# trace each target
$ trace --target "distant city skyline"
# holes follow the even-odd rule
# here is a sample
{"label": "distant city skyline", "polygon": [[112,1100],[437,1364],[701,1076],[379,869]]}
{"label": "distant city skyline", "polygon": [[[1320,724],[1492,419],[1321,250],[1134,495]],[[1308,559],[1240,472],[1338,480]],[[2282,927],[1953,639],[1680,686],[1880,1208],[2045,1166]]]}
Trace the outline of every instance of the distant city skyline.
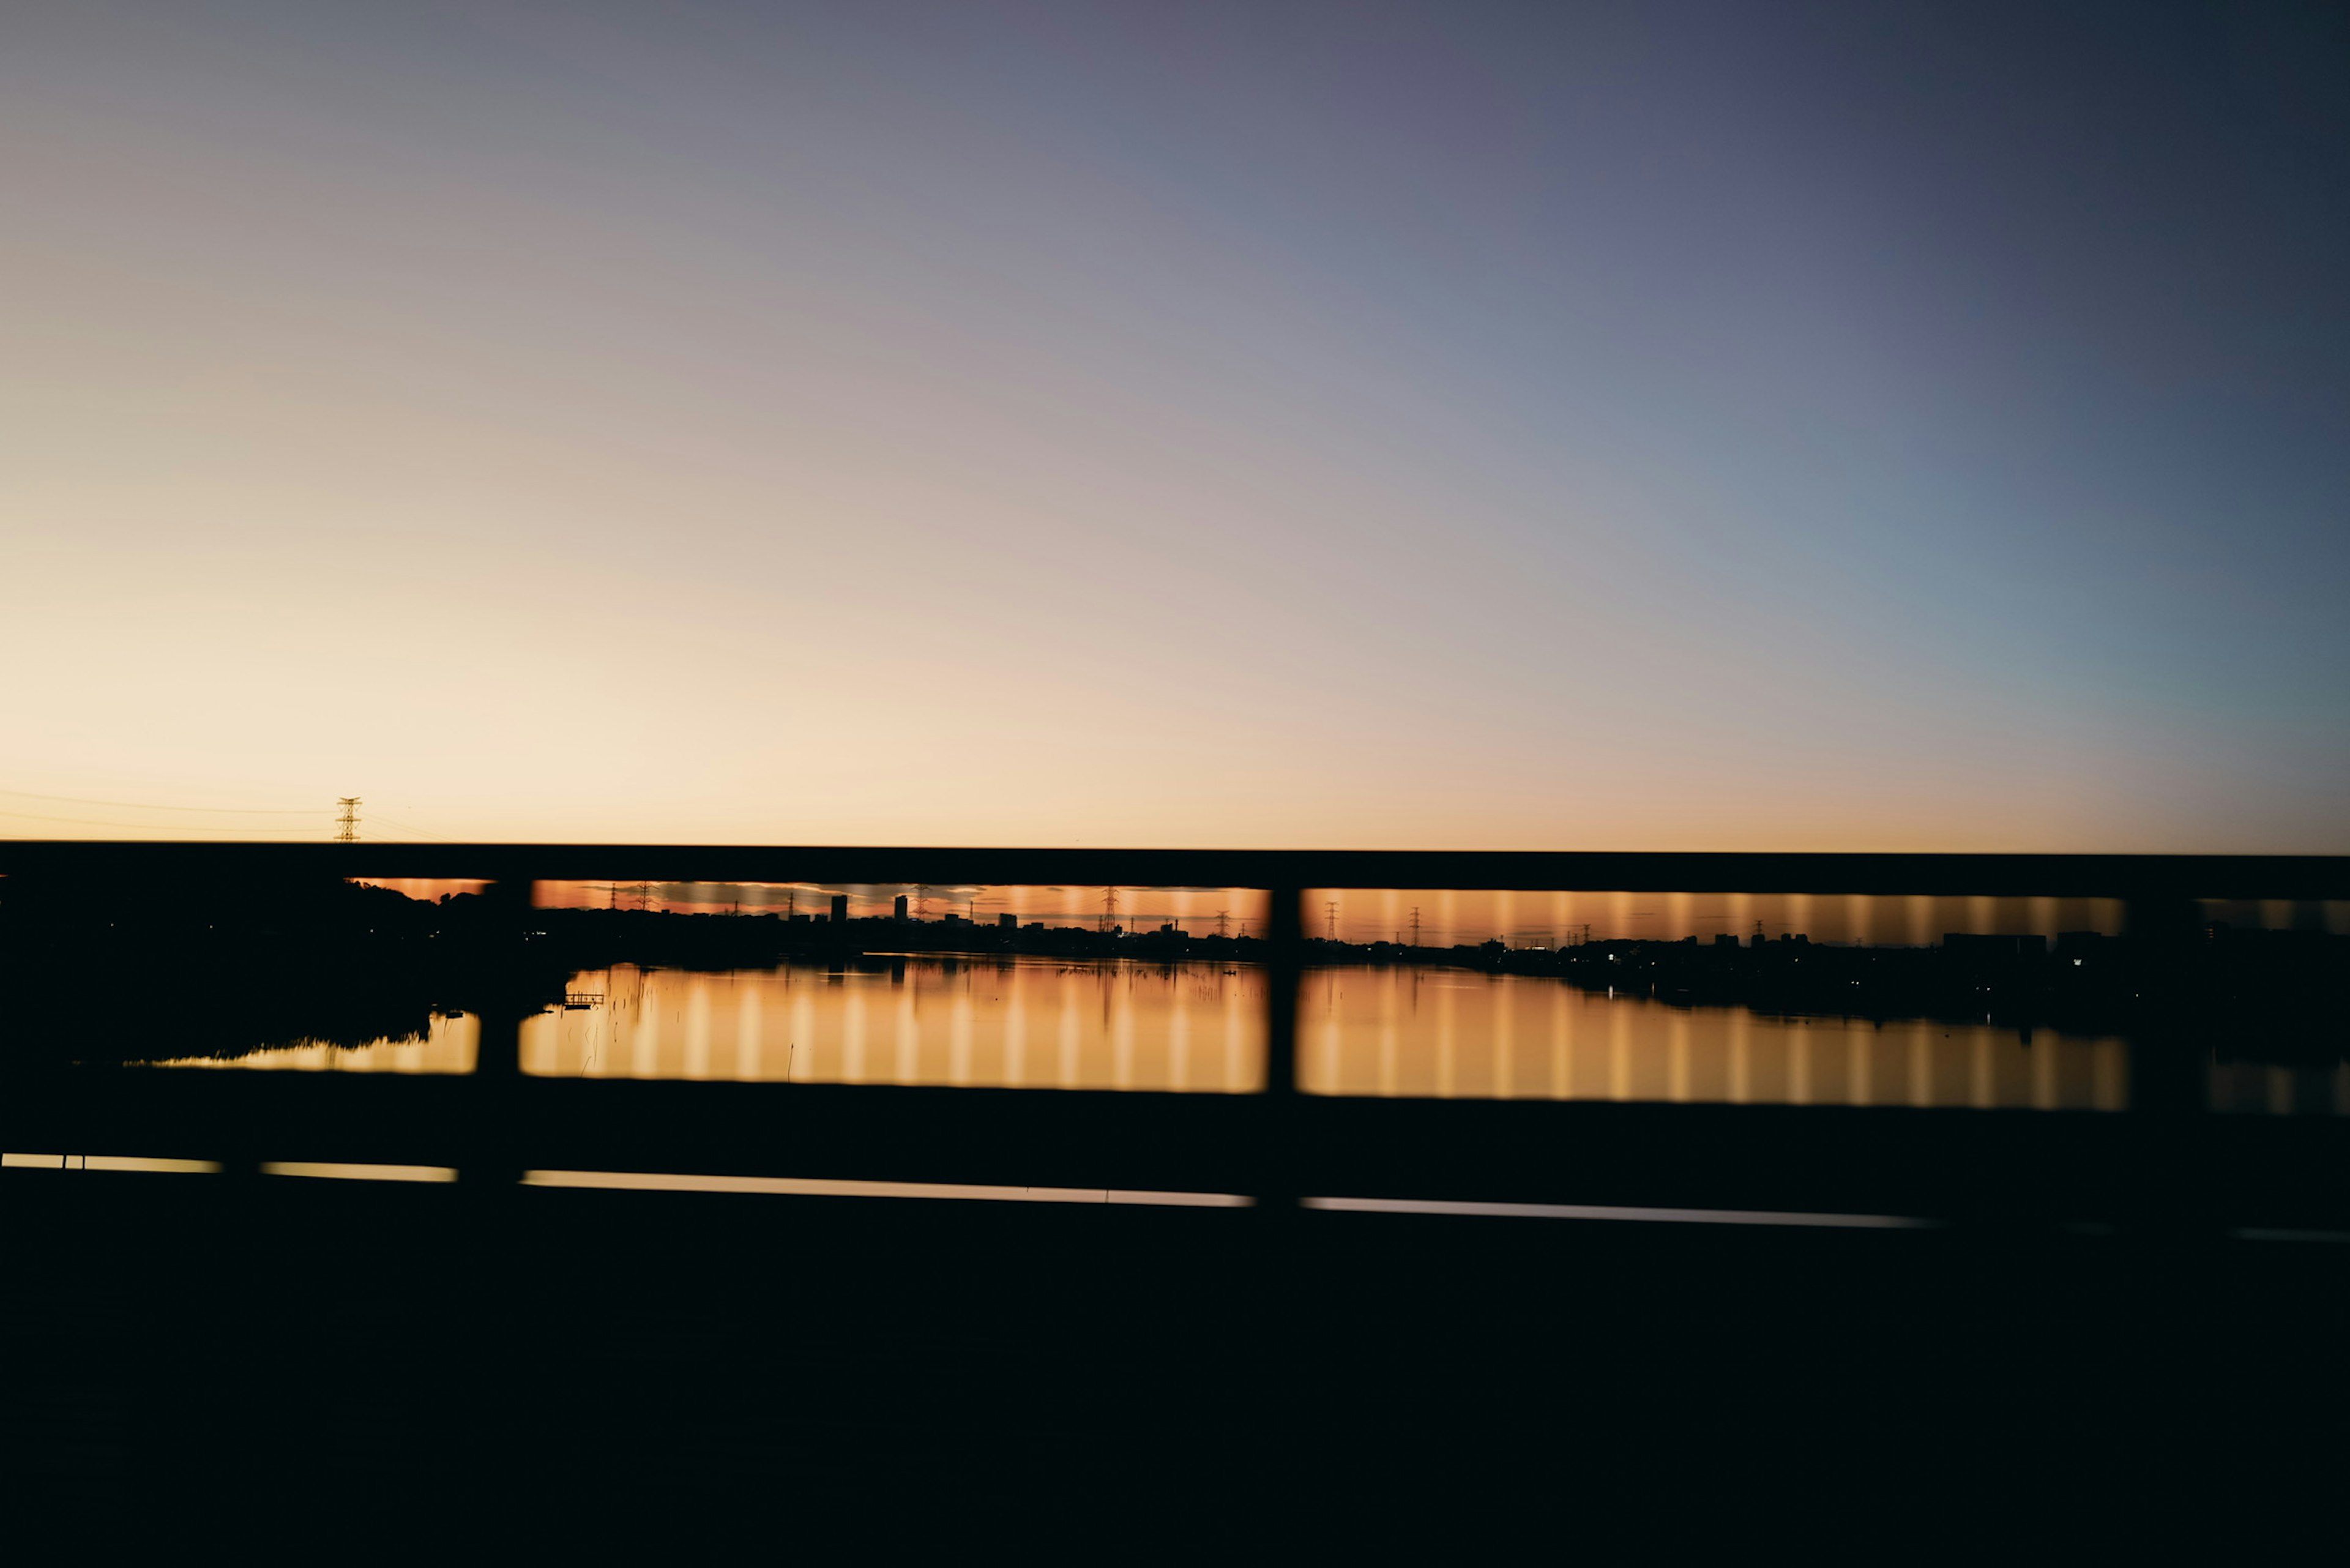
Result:
{"label": "distant city skyline", "polygon": [[2350,853],[2350,106],[2340,9],[2068,5],[1005,4],[377,5],[355,0],[17,0],[0,29],[0,196],[21,219],[1,260],[0,836],[334,836],[334,802],[357,795],[361,839],[1476,848]]}
{"label": "distant city skyline", "polygon": [[[1711,938],[1717,935],[1802,934],[1825,942],[1924,946],[1949,931],[2035,933],[2052,940],[2068,929],[2116,934],[2125,928],[2122,902],[2106,898],[1899,897],[1709,893],[1343,888],[1306,890],[1306,935],[1358,942],[1411,938],[1433,947],[1501,940],[1515,947],[1564,945],[1581,940]],[[656,881],[638,883],[543,882],[536,890],[540,907],[668,909],[681,913],[798,914],[823,920],[836,894],[845,895],[853,919],[888,918],[900,897],[932,921],[952,913],[987,924],[1010,912],[1020,921],[1092,928],[1103,923],[1103,888],[817,883],[773,884]],[[1127,930],[1149,930],[1170,919],[1197,936],[1213,933],[1221,911],[1232,934],[1263,934],[1269,901],[1263,888],[1119,888],[1114,919]],[[2350,904],[2302,905],[2275,900],[2266,905],[2212,906],[2213,917],[2282,929],[2303,924],[2350,933]],[[368,881],[422,898],[480,889],[482,883],[446,879],[369,877]]]}

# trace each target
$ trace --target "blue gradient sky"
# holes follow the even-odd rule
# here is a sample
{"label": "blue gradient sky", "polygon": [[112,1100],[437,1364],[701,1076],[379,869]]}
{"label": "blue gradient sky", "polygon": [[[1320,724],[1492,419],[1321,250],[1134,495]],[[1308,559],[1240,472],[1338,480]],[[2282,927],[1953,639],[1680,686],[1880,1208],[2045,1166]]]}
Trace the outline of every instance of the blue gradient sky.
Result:
{"label": "blue gradient sky", "polygon": [[[2341,13],[2112,5],[644,5],[15,2],[0,26],[0,788],[91,799],[308,809],[349,793],[412,829],[453,837],[1618,847],[2350,851],[2350,35]],[[235,826],[239,818],[43,804],[18,793],[0,832],[67,836]]]}

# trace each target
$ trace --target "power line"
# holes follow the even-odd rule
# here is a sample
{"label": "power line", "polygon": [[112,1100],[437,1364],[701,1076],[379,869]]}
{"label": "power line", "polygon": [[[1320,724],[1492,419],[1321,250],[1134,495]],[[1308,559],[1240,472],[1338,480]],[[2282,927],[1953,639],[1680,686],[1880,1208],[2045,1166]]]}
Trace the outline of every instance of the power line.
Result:
{"label": "power line", "polygon": [[[154,810],[221,815],[313,815],[316,808],[237,808],[158,805],[123,802],[86,797],[69,797],[0,788],[0,795],[83,805],[94,805],[123,809]],[[29,815],[8,813],[13,815]]]}
{"label": "power line", "polygon": [[383,815],[380,812],[371,815],[370,820],[381,825],[388,826],[405,833],[437,842],[449,843],[457,843],[464,841],[449,838],[417,828]]}
{"label": "power line", "polygon": [[87,826],[101,826],[139,829],[161,833],[291,834],[308,834],[317,832],[316,827],[230,827],[122,822],[104,819],[88,819],[14,812],[0,809],[0,817]]}

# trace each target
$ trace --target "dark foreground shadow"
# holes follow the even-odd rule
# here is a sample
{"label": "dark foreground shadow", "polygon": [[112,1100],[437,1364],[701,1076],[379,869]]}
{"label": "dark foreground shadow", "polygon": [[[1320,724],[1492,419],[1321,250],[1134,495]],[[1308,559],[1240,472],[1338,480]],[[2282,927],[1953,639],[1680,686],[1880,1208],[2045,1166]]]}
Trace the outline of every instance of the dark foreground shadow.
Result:
{"label": "dark foreground shadow", "polygon": [[47,1543],[26,1561],[295,1550],[324,1562],[428,1549],[440,1555],[1134,1560],[1376,1555],[1431,1561],[1680,1560],[1699,1552],[2033,1561],[2148,1552],[2228,1561],[2306,1553],[2329,1538],[2344,1453],[2350,1246],[2041,1232],[1877,1231],[547,1190],[6,1171],[11,1535]]}

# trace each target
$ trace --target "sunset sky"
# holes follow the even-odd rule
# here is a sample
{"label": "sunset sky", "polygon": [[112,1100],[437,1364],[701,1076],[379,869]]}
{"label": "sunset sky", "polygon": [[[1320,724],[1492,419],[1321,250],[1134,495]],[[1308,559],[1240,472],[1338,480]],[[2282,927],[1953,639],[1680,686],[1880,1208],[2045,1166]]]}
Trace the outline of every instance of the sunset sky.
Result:
{"label": "sunset sky", "polygon": [[2350,32],[2340,8],[2054,5],[858,4],[10,0],[0,38],[0,836],[328,836],[335,796],[361,795],[369,837],[1430,847],[2350,852]]}

